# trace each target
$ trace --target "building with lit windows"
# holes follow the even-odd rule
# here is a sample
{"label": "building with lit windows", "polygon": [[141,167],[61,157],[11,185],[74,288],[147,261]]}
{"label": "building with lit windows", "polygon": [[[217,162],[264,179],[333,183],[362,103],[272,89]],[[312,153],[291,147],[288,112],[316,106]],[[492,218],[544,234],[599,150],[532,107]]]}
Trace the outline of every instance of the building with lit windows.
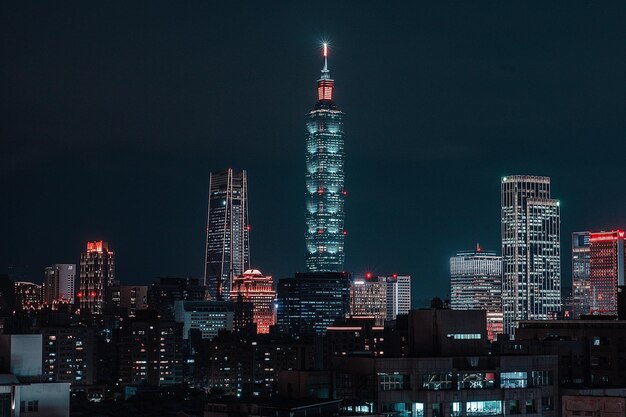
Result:
{"label": "building with lit windows", "polygon": [[589,240],[590,252],[590,282],[591,304],[590,311],[592,314],[613,315],[617,315],[618,311],[617,294],[618,286],[624,286],[624,265],[625,261],[624,246],[624,238],[625,232],[621,230],[606,232],[591,232]]}
{"label": "building with lit windows", "polygon": [[307,114],[306,123],[307,134],[306,139],[306,171],[305,175],[306,195],[306,227],[305,232],[306,254],[306,266],[309,272],[326,271],[344,271],[344,241],[346,232],[344,228],[344,202],[346,194],[344,187],[344,158],[343,113],[337,107],[334,101],[334,81],[330,77],[327,61],[328,46],[324,43],[324,66],[317,84],[317,101],[313,110]]}
{"label": "building with lit windows", "polygon": [[129,317],[135,317],[137,310],[143,310],[147,308],[148,304],[148,286],[142,285],[120,285],[116,288],[119,292],[119,307],[125,308],[127,310]]}
{"label": "building with lit windows", "polygon": [[231,301],[236,302],[239,300],[252,303],[253,307],[253,323],[255,323],[257,328],[257,333],[262,334],[269,333],[270,328],[275,322],[275,317],[274,304],[276,297],[276,293],[273,289],[273,285],[272,276],[265,276],[258,270],[247,270],[241,275],[234,278],[233,285],[230,295]]}
{"label": "building with lit windows", "polygon": [[202,339],[213,339],[222,330],[232,331],[234,320],[234,303],[229,301],[203,301],[175,301],[175,321],[182,324],[183,328],[183,339],[186,340],[190,338],[190,332],[194,330],[198,331]]}
{"label": "building with lit windows", "polygon": [[350,289],[350,315],[355,317],[362,316],[372,316],[375,320],[375,324],[379,326],[384,324],[387,317],[387,282],[384,277],[374,276],[368,272],[364,277],[356,278],[351,282]]}
{"label": "building with lit windows", "polygon": [[374,317],[377,325],[383,325],[386,320],[394,320],[398,314],[407,314],[411,307],[411,283],[410,276],[399,276],[396,274],[389,276],[375,276],[371,273],[366,273],[365,276],[356,278],[351,282],[350,291],[350,316],[370,316]]}
{"label": "building with lit windows", "polygon": [[110,289],[114,282],[115,270],[114,252],[110,250],[107,242],[101,241],[96,241],[92,242],[87,242],[86,252],[81,253],[79,287],[76,295],[81,310],[87,310],[94,314],[102,314],[110,296]]}
{"label": "building with lit windows", "polygon": [[496,334],[502,333],[503,329],[501,288],[502,282],[502,258],[494,252],[484,251],[477,245],[476,251],[459,252],[450,260],[451,294],[451,309],[456,310],[483,310],[487,312],[487,332],[489,340],[493,340]]}
{"label": "building with lit windows", "polygon": [[490,352],[486,338],[485,320],[486,312],[481,310],[459,311],[444,309],[421,309],[410,311],[408,331],[409,337],[409,354],[404,357],[391,357],[386,348],[383,355],[337,355],[332,358],[335,398],[342,398],[345,403],[371,404],[372,412],[411,417],[441,417],[498,416],[509,415],[558,416],[558,355],[498,355]]}
{"label": "building with lit windows", "polygon": [[182,345],[182,325],[171,321],[159,320],[156,312],[147,310],[139,310],[134,318],[125,321],[120,329],[119,356],[119,381],[125,385],[142,385],[154,387],[178,385],[183,382]]}
{"label": "building with lit windows", "polygon": [[33,310],[40,309],[42,305],[42,286],[31,282],[17,281],[19,282],[15,282],[15,287],[16,307],[22,310]]}
{"label": "building with lit windows", "polygon": [[411,308],[411,275],[403,275],[393,274],[393,275],[386,277],[387,285],[387,309],[386,320],[395,320],[398,315],[403,314],[408,314]]}
{"label": "building with lit windows", "polygon": [[240,275],[249,268],[250,258],[247,189],[247,178],[246,171],[236,172],[230,168],[224,171],[210,173],[206,240],[204,284],[207,288],[209,296],[214,300],[220,301],[229,299],[233,277]]}
{"label": "building with lit windows", "polygon": [[518,320],[545,320],[551,318],[561,310],[560,226],[560,202],[550,197],[550,177],[517,175],[501,178],[501,223],[503,280],[502,285],[502,297],[504,332],[513,335]]}
{"label": "building with lit windows", "polygon": [[327,327],[332,326],[336,319],[346,317],[350,310],[350,287],[351,275],[346,272],[324,272],[312,273],[296,273],[295,278],[280,279],[277,289],[277,325],[281,332],[300,338],[305,338],[325,334]]}
{"label": "building with lit windows", "polygon": [[584,232],[576,232],[572,233],[572,296],[573,318],[578,320],[581,315],[585,315],[590,313],[591,305],[590,266],[590,260],[591,256],[590,247],[590,232],[586,231]]}
{"label": "building with lit windows", "polygon": [[45,303],[55,309],[58,303],[74,304],[76,268],[76,264],[55,264],[45,268],[45,275],[43,287],[43,299]]}
{"label": "building with lit windows", "polygon": [[67,382],[74,386],[92,385],[96,382],[95,371],[95,329],[81,326],[71,327],[46,327],[39,330],[43,339],[43,376],[45,381],[54,382]]}

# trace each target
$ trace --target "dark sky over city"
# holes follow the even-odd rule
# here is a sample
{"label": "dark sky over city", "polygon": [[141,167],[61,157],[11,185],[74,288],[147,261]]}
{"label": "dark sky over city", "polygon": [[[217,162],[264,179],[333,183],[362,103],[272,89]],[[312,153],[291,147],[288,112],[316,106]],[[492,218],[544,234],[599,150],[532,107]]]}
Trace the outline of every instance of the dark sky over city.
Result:
{"label": "dark sky over city", "polygon": [[448,258],[458,250],[471,249],[478,241],[484,248],[500,251],[500,177],[514,173],[551,176],[553,197],[561,200],[563,285],[570,286],[570,232],[626,227],[625,157],[626,113],[626,2],[393,2],[199,2],[76,2],[1,2],[0,13],[0,272],[14,272],[21,278],[41,282],[45,265],[77,262],[87,240],[105,239],[116,253],[117,278],[124,283],[149,283],[159,276],[201,276],[203,272],[208,172],[229,167],[248,170],[252,265],[280,279],[304,268],[304,193],[305,115],[315,103],[315,84],[322,66],[320,43],[325,38],[331,42],[329,66],[336,83],[336,102],[346,114],[346,267],[355,273],[411,273],[415,301],[448,294]]}

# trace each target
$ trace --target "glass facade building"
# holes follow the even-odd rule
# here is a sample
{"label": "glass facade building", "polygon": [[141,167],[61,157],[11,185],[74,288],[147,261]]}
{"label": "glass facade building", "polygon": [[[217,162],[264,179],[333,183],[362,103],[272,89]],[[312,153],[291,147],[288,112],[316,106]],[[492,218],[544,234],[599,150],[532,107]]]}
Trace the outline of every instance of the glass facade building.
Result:
{"label": "glass facade building", "polygon": [[618,286],[624,286],[624,267],[625,263],[624,240],[625,232],[621,230],[606,232],[594,232],[590,233],[590,281],[591,303],[591,314],[617,315],[618,310],[617,301],[617,294]]}
{"label": "glass facade building", "polygon": [[585,232],[576,232],[572,233],[572,294],[573,318],[579,319],[581,315],[589,314],[590,310],[591,295],[590,286],[590,258],[591,256],[589,239],[591,234],[586,230]]}
{"label": "glass facade building", "polygon": [[517,175],[502,178],[501,187],[501,223],[503,270],[502,296],[504,332],[513,335],[518,320],[543,320],[553,318],[561,309],[560,225],[560,202],[550,197],[550,177]]}
{"label": "glass facade building", "polygon": [[216,301],[228,300],[232,285],[232,277],[240,275],[249,268],[250,259],[247,190],[247,180],[246,171],[236,172],[231,169],[219,172],[210,173],[207,225],[205,269],[204,279],[209,296]]}
{"label": "glass facade building", "polygon": [[489,340],[493,340],[496,334],[501,333],[503,329],[501,292],[502,280],[502,258],[494,252],[483,251],[478,245],[475,251],[458,252],[456,256],[450,258],[451,296],[451,308],[455,310],[485,310],[487,314],[487,333]]}
{"label": "glass facade building", "polygon": [[277,289],[277,324],[282,332],[297,337],[307,337],[325,334],[328,327],[333,325],[336,319],[346,317],[350,310],[350,287],[351,277],[349,273],[343,272],[322,272],[318,273],[297,273],[295,278],[280,279]]}
{"label": "glass facade building", "polygon": [[334,81],[331,79],[327,64],[327,47],[324,46],[325,63],[318,81],[318,99],[313,110],[308,113],[306,119],[306,171],[305,175],[306,195],[306,225],[305,234],[307,270],[311,272],[324,271],[342,271],[344,267],[344,241],[346,233],[344,229],[344,203],[346,192],[344,188],[344,158],[343,115],[334,102]]}

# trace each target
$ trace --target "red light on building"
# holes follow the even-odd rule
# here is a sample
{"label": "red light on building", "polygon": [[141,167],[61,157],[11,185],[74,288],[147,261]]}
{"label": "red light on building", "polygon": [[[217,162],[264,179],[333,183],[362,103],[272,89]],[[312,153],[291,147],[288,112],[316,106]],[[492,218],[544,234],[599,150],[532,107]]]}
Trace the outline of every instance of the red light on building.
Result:
{"label": "red light on building", "polygon": [[83,293],[79,291],[77,294],[78,299],[79,298],[82,298],[83,297]]}
{"label": "red light on building", "polygon": [[392,278],[394,278],[394,279],[398,277],[398,275],[396,274],[392,274]]}
{"label": "red light on building", "polygon": [[343,230],[343,235],[347,235],[347,230]]}
{"label": "red light on building", "polygon": [[103,245],[103,241],[95,241],[93,242],[87,242],[87,252],[102,252],[105,245]]}
{"label": "red light on building", "polygon": [[247,225],[246,228],[247,231],[250,231],[251,230],[251,226],[249,225]]}
{"label": "red light on building", "polygon": [[372,278],[372,274],[371,272],[367,272],[366,275],[365,275],[367,279],[371,279]]}
{"label": "red light on building", "polygon": [[319,195],[322,195],[324,193],[324,189],[322,188],[318,188],[318,191],[317,191]]}
{"label": "red light on building", "polygon": [[323,234],[323,229],[319,228],[321,229],[318,229],[318,234]]}
{"label": "red light on building", "polygon": [[346,196],[347,195],[347,191],[345,190],[343,190],[342,193],[342,195]]}
{"label": "red light on building", "polygon": [[96,293],[97,292],[93,291],[90,293],[90,297],[94,298],[96,297]]}

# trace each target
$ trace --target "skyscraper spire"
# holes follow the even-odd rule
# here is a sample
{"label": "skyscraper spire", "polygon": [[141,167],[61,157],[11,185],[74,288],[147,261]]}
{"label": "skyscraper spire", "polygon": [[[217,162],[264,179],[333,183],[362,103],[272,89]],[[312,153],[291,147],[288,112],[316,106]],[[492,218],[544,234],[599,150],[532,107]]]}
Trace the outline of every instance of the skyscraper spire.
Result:
{"label": "skyscraper spire", "polygon": [[306,253],[306,266],[309,271],[342,271],[344,266],[344,243],[346,232],[344,228],[344,202],[346,194],[344,187],[344,158],[343,115],[334,102],[334,82],[330,77],[328,66],[328,43],[323,43],[324,64],[320,78],[317,82],[317,101],[313,110],[308,113],[306,124],[307,131],[306,148],[306,227],[305,231]]}
{"label": "skyscraper spire", "polygon": [[323,46],[324,66],[321,72],[321,78],[322,80],[326,80],[330,79],[330,73],[328,67],[328,45],[326,42],[322,44],[324,45]]}

